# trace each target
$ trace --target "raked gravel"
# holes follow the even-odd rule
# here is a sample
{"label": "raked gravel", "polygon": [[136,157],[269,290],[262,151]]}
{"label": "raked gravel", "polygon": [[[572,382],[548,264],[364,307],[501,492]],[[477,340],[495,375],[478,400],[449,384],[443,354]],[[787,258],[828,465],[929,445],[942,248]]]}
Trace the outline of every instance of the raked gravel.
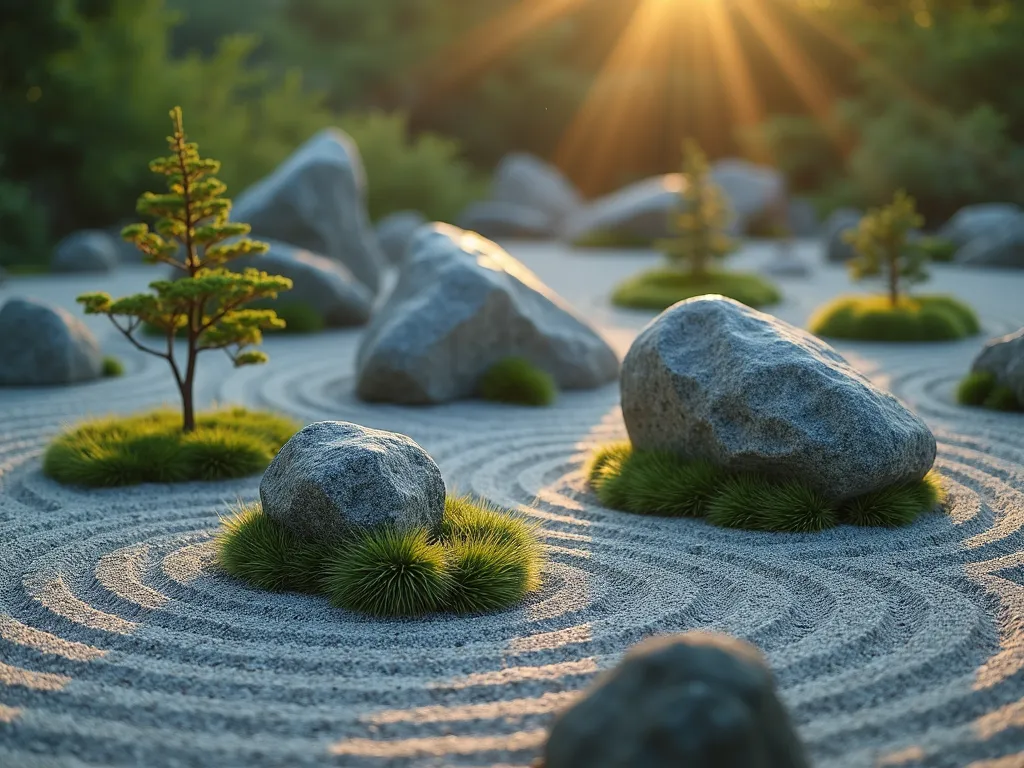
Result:
{"label": "raked gravel", "polygon": [[[842,344],[849,361],[922,414],[939,439],[938,466],[950,481],[951,508],[900,530],[836,529],[809,536],[727,531],[696,521],[638,517],[603,509],[585,489],[582,467],[589,446],[624,435],[616,387],[563,395],[553,408],[536,410],[470,402],[427,408],[368,406],[352,398],[353,362],[359,330],[269,340],[270,365],[234,371],[213,355],[202,364],[201,399],[281,409],[303,420],[342,419],[409,434],[436,458],[451,488],[522,509],[541,522],[551,557],[542,592],[520,608],[484,617],[436,617],[411,621],[371,620],[332,609],[320,598],[255,592],[216,571],[211,541],[219,517],[232,502],[256,498],[259,480],[94,491],[61,487],[40,475],[40,453],[57,429],[86,415],[125,412],[176,400],[164,363],[137,355],[96,317],[87,321],[129,368],[124,378],[60,389],[0,390],[0,766],[11,768],[103,766],[527,766],[535,758],[549,719],[630,645],[650,634],[704,627],[736,634],[763,648],[777,674],[782,695],[819,768],[954,766],[1021,768],[1024,755],[1024,417],[963,408],[953,402],[953,389],[985,338],[925,345]],[[621,355],[650,314],[614,311],[606,298],[616,280],[658,261],[645,253],[570,253],[558,246],[519,244],[509,249],[597,324]],[[938,268],[929,290],[953,290],[980,310],[987,338],[1024,325],[1024,273]],[[0,290],[0,300],[24,293],[72,307],[75,293],[100,288],[123,293],[140,287],[155,273],[136,266],[109,276],[12,278]],[[822,265],[820,251],[808,242],[800,255],[816,265],[811,279],[786,279],[780,317],[803,325],[815,305],[848,289],[842,268]],[[756,266],[770,259],[769,246],[752,246],[736,262]]]}

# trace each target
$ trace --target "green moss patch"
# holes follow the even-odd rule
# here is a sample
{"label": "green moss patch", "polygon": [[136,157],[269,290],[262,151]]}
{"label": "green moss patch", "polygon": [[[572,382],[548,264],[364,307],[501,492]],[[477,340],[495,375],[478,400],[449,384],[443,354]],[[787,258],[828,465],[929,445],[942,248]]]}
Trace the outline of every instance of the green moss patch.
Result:
{"label": "green moss patch", "polygon": [[702,517],[718,526],[777,532],[812,532],[826,529],[842,523],[892,527],[909,524],[919,515],[937,509],[945,499],[941,478],[934,470],[920,481],[896,486],[837,504],[824,495],[795,481],[778,482],[758,475],[729,473],[705,462],[687,461],[667,452],[634,450],[628,442],[600,447],[592,456],[587,469],[589,483],[603,504],[611,508],[633,513],[664,516]]}
{"label": "green moss patch", "polygon": [[655,246],[655,239],[643,236],[625,230],[596,230],[583,235],[572,241],[572,245],[577,248],[600,249],[634,249],[638,248],[651,249]]}
{"label": "green moss patch", "polygon": [[105,356],[102,361],[102,367],[101,372],[103,377],[110,378],[122,376],[125,371],[124,366],[119,358],[112,356]]}
{"label": "green moss patch", "polygon": [[968,374],[960,383],[957,390],[957,399],[960,404],[978,406],[1001,411],[1024,411],[1024,403],[1020,402],[1015,392],[1008,387],[999,384],[995,375],[988,372],[976,371]]}
{"label": "green moss patch", "polygon": [[481,378],[479,384],[480,395],[483,399],[505,403],[534,406],[545,406],[551,404],[557,396],[557,385],[552,376],[523,358],[506,358],[490,367]]}
{"label": "green moss patch", "polygon": [[886,296],[843,296],[825,305],[815,312],[809,323],[810,330],[817,335],[832,338],[871,341],[940,341],[955,340],[976,334],[981,330],[978,318],[971,308],[950,296],[933,295],[902,298],[895,308]]}
{"label": "green moss patch", "polygon": [[416,616],[435,612],[472,613],[490,612],[515,605],[540,588],[540,572],[545,557],[534,526],[512,512],[477,502],[468,497],[448,497],[443,519],[438,531],[382,529],[356,533],[333,542],[315,543],[298,537],[265,514],[258,503],[247,505],[223,521],[217,540],[218,561],[228,573],[260,589],[324,594],[337,607],[380,617]]}
{"label": "green moss patch", "polygon": [[933,236],[925,236],[916,241],[913,245],[923,251],[927,256],[930,261],[944,263],[952,262],[958,247],[955,243],[944,238]]}
{"label": "green moss patch", "polygon": [[699,278],[691,273],[662,268],[645,272],[622,283],[615,290],[612,296],[613,303],[619,306],[660,311],[680,301],[700,295],[719,294],[728,297],[755,308],[771,305],[781,301],[781,293],[771,282],[755,274],[735,272],[711,272]]}
{"label": "green moss patch", "polygon": [[87,421],[60,435],[48,446],[43,459],[43,470],[46,475],[62,483],[95,487],[124,486],[150,482],[161,483],[201,480],[208,481],[249,476],[263,472],[283,444],[302,426],[291,419],[276,414],[239,408],[227,408],[197,415],[196,431],[183,433],[181,412],[168,409],[124,417],[109,417]]}

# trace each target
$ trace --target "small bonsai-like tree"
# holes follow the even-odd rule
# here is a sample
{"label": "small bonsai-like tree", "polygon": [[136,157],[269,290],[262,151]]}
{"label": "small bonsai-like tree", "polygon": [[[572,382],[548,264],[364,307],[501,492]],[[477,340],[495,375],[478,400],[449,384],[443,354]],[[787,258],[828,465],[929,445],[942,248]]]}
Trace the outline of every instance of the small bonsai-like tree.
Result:
{"label": "small bonsai-like tree", "polygon": [[681,200],[681,210],[673,212],[670,226],[674,233],[673,238],[658,242],[658,247],[674,265],[687,266],[693,276],[701,278],[707,275],[713,260],[725,256],[733,250],[733,242],[725,233],[731,214],[727,200],[722,190],[712,181],[706,156],[694,140],[688,139],[683,146],[683,162]]}
{"label": "small bonsai-like tree", "polygon": [[899,304],[901,284],[907,285],[919,283],[929,279],[925,267],[928,259],[927,250],[909,242],[908,233],[923,225],[923,218],[917,213],[915,200],[901,189],[895,195],[892,203],[881,208],[870,210],[861,220],[857,228],[843,234],[844,239],[853,246],[856,256],[848,263],[854,281],[884,274],[888,287],[888,294],[891,306],[895,308]]}
{"label": "small bonsai-like tree", "polygon": [[[148,263],[166,263],[185,274],[174,280],[158,280],[149,284],[153,292],[112,299],[108,293],[90,293],[77,297],[87,314],[104,314],[137,349],[168,361],[181,395],[184,432],[195,430],[194,385],[198,353],[223,349],[237,366],[267,362],[267,356],[261,351],[246,348],[262,342],[262,329],[283,327],[284,323],[269,309],[242,309],[248,302],[275,297],[293,285],[289,279],[250,268],[239,274],[223,269],[223,265],[238,257],[266,252],[268,245],[244,237],[251,230],[247,224],[229,222],[231,203],[223,195],[227,187],[215,177],[221,165],[215,160],[200,158],[197,145],[186,141],[180,108],[172,109],[173,135],[168,139],[171,155],[150,162],[151,171],[167,178],[168,193],[145,193],[138,201],[137,212],[157,219],[153,231],[144,223],[127,226],[121,236],[136,245]],[[153,350],[134,337],[144,324],[155,326],[165,332],[166,348]],[[188,346],[183,366],[178,363],[173,342],[180,332]]]}

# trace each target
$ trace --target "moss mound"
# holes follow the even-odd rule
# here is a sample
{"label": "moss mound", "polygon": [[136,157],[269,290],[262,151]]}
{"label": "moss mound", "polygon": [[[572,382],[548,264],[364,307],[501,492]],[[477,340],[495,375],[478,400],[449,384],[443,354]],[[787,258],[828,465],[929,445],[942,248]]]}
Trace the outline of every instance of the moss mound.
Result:
{"label": "moss mound", "polygon": [[658,269],[643,273],[624,282],[617,287],[612,296],[613,303],[619,306],[660,311],[680,301],[697,296],[709,294],[720,294],[755,308],[771,305],[781,301],[781,293],[771,282],[755,274],[726,272],[711,272],[701,277],[671,269]]}
{"label": "moss mound", "polygon": [[60,435],[47,448],[43,460],[43,473],[59,482],[94,487],[124,486],[150,482],[162,483],[201,480],[207,481],[243,477],[263,472],[283,445],[302,425],[278,414],[236,408],[229,408],[198,414],[196,431],[186,434],[181,431],[181,413],[168,409],[125,417],[109,417],[87,421]]}
{"label": "moss mound", "polygon": [[815,312],[809,323],[810,330],[820,336],[843,339],[870,341],[941,341],[954,340],[977,334],[981,329],[976,315],[971,308],[950,296],[932,295],[928,296],[904,297],[894,309],[886,296],[843,296],[825,305]]}
{"label": "moss mound", "polygon": [[957,399],[960,404],[978,406],[995,410],[1024,412],[1024,403],[1020,402],[1015,392],[1007,386],[999,385],[995,375],[989,372],[978,371],[969,373],[960,383],[957,392]]}
{"label": "moss mound", "polygon": [[112,356],[104,356],[102,363],[102,376],[108,378],[119,377],[123,375],[125,370],[123,364],[119,358]]}
{"label": "moss mound", "polygon": [[[302,302],[278,301],[259,301],[246,305],[245,309],[273,309],[286,324],[284,328],[264,329],[263,334],[306,334],[319,332],[325,329],[326,325],[324,320],[318,311],[310,305]],[[165,337],[165,330],[149,323],[143,323],[142,331],[145,335],[153,337]]]}
{"label": "moss mound", "polygon": [[923,251],[927,256],[930,261],[935,262],[947,263],[953,261],[957,248],[956,244],[944,238],[933,236],[927,236],[919,239],[914,245]]}
{"label": "moss mound", "polygon": [[548,374],[523,358],[506,358],[490,367],[481,378],[479,385],[480,396],[484,399],[504,403],[534,406],[547,406],[555,400],[558,391],[556,381]]}
{"label": "moss mound", "polygon": [[664,516],[704,517],[713,524],[725,527],[781,532],[812,532],[826,529],[842,523],[890,527],[910,524],[918,515],[936,509],[945,499],[940,476],[933,471],[920,481],[896,486],[837,504],[822,494],[795,481],[778,482],[755,474],[732,474],[706,463],[687,461],[667,452],[634,450],[627,441],[602,447],[592,455],[587,471],[589,482],[603,504],[611,508],[634,513]]}
{"label": "moss mound", "polygon": [[464,614],[490,612],[514,605],[539,588],[544,553],[533,526],[515,514],[464,497],[448,497],[440,530],[401,531],[389,528],[357,533],[333,542],[315,543],[299,538],[264,514],[258,502],[244,507],[224,521],[217,539],[218,561],[228,573],[261,589],[325,594],[337,607],[380,617],[415,616],[442,611]]}

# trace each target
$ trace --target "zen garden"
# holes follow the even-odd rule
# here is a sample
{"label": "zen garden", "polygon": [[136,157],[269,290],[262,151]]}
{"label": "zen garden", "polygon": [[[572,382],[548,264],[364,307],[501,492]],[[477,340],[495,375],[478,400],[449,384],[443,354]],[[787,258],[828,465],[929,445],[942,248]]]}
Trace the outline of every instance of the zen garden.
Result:
{"label": "zen garden", "polygon": [[0,767],[11,768],[330,766],[452,766],[491,768],[1024,768],[1024,7],[1006,0],[228,0],[15,0],[0,7]]}

